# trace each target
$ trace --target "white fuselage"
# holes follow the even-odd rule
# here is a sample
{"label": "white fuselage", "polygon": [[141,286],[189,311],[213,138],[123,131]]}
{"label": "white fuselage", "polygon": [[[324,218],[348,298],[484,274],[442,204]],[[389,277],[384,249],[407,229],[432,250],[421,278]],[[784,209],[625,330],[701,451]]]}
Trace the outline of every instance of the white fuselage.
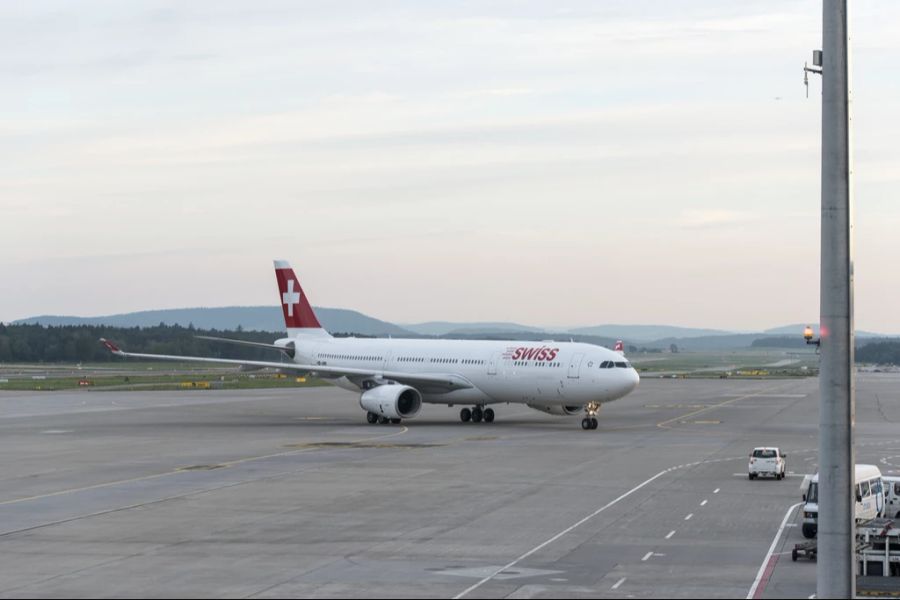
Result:
{"label": "white fuselage", "polygon": [[[472,387],[453,391],[421,389],[423,402],[438,404],[469,404],[522,403],[547,406],[583,406],[589,403],[603,403],[623,397],[639,384],[639,376],[624,356],[608,349],[585,343],[498,341],[336,338],[324,337],[308,338],[301,335],[278,342],[294,342],[294,362],[321,366],[369,369],[385,372],[437,375],[451,374],[471,382]],[[351,377],[334,377],[318,375],[338,386],[353,391],[362,390],[365,381]],[[600,368],[611,363],[612,367]]]}

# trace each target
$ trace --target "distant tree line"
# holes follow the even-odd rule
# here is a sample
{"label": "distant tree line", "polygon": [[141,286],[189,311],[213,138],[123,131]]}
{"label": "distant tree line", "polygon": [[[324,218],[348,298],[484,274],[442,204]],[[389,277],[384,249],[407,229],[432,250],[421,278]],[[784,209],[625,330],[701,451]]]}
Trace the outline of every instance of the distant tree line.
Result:
{"label": "distant tree line", "polygon": [[778,348],[799,349],[808,348],[805,340],[802,336],[796,335],[794,336],[767,336],[756,339],[751,343],[751,347],[758,348]]}
{"label": "distant tree line", "polygon": [[[889,364],[900,365],[900,339],[892,339],[873,341],[865,339],[856,347],[856,361],[860,363]],[[751,343],[753,347],[800,349],[807,348],[805,341],[797,336],[789,337],[767,337],[758,339]]]}
{"label": "distant tree line", "polygon": [[896,365],[900,365],[900,339],[893,339],[868,343],[856,348],[856,361],[862,363],[889,364]]}
{"label": "distant tree line", "polygon": [[196,328],[161,324],[154,327],[123,328],[85,325],[76,326],[8,325],[0,324],[0,362],[102,362],[122,359],[111,354],[99,341],[101,337],[109,339],[126,351],[142,353],[203,356],[249,360],[281,360],[277,351],[197,339],[197,335],[222,337],[267,343],[284,336],[284,333],[237,331],[202,330]]}

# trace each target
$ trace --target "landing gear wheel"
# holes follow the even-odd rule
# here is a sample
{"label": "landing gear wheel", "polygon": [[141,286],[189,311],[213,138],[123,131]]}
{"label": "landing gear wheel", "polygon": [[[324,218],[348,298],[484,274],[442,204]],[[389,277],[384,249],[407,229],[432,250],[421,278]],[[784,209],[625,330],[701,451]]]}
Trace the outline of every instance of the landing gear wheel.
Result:
{"label": "landing gear wheel", "polygon": [[392,424],[400,424],[401,422],[401,418],[392,418],[391,421]]}
{"label": "landing gear wheel", "polygon": [[388,424],[390,421],[391,420],[386,417],[382,416],[378,418],[378,423],[384,425],[384,424]]}
{"label": "landing gear wheel", "polygon": [[483,412],[483,416],[484,422],[489,423],[493,422],[495,418],[494,410],[490,408],[486,408]]}
{"label": "landing gear wheel", "polygon": [[378,415],[372,412],[367,412],[366,419],[369,424],[373,424],[377,423],[378,419]]}
{"label": "landing gear wheel", "polygon": [[481,408],[476,406],[472,411],[472,422],[477,423],[481,422],[483,418],[484,414]]}
{"label": "landing gear wheel", "polygon": [[581,425],[583,429],[584,430],[588,430],[592,429],[592,423],[590,418],[586,417],[582,419]]}
{"label": "landing gear wheel", "polygon": [[591,425],[590,429],[595,430],[597,429],[599,424],[597,419],[595,417],[591,417],[590,419]]}
{"label": "landing gear wheel", "polygon": [[472,419],[472,411],[468,408],[463,408],[460,412],[460,419],[463,423],[468,422]]}

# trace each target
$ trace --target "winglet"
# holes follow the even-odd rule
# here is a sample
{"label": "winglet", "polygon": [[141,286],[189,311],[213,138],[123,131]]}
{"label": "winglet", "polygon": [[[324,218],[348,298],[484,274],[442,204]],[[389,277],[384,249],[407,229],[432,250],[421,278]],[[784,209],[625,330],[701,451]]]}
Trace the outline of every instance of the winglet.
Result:
{"label": "winglet", "polygon": [[117,346],[112,342],[104,338],[100,338],[100,342],[111,352],[116,355],[120,356],[124,356],[124,352]]}

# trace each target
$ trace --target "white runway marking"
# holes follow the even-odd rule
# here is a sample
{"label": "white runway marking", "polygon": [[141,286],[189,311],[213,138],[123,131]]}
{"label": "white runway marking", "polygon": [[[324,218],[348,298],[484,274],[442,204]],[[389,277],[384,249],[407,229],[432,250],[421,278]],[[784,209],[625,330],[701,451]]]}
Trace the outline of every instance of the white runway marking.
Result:
{"label": "white runway marking", "polygon": [[693,516],[693,513],[689,513],[684,519],[686,521],[690,520]]}
{"label": "white runway marking", "polygon": [[701,507],[705,506],[708,502],[707,498],[706,500],[705,498],[700,504]]}
{"label": "white runway marking", "polygon": [[648,552],[641,560],[642,561],[646,561],[653,556],[654,553],[651,551],[652,552]]}
{"label": "white runway marking", "polygon": [[720,490],[720,488],[716,488],[713,493],[714,494],[718,494]]}
{"label": "white runway marking", "polygon": [[746,597],[748,600],[754,598],[758,587],[768,566],[777,545],[786,527],[791,513],[803,503],[798,503],[791,506],[785,514],[783,520],[761,565],[755,580]]}
{"label": "white runway marking", "polygon": [[[800,474],[789,472],[784,475],[784,477],[805,477],[805,474]],[[733,473],[733,477],[739,477],[746,478],[748,473]],[[760,476],[760,479],[774,479],[774,477],[768,476]]]}
{"label": "white runway marking", "polygon": [[[178,474],[185,471],[176,469],[144,476],[96,484],[77,488],[73,488],[27,497],[3,501],[0,501],[0,506],[8,505],[79,492],[110,487],[117,485],[151,480]],[[310,448],[303,448],[298,450],[293,450],[265,455],[253,456],[220,463],[221,468],[278,457],[297,455],[314,450]],[[404,434],[408,431],[408,427],[402,426],[400,430],[389,434],[371,437],[353,441],[350,443],[358,443],[385,439]]]}
{"label": "white runway marking", "polygon": [[506,565],[498,569],[463,591],[454,597],[453,600],[457,600],[467,595],[492,579],[502,572],[513,567],[519,563],[548,545],[554,542],[619,502],[666,474],[672,472],[676,468],[671,468],[660,472],[606,504],[589,515],[540,544],[517,558]]}
{"label": "white runway marking", "polygon": [[[494,570],[494,572],[455,596],[453,600],[462,598],[494,578],[499,574],[507,569],[511,568],[540,550],[564,536],[601,513],[664,475],[675,471],[700,465],[712,464],[742,460],[744,456],[739,457],[726,457],[677,465],[662,471],[633,488],[554,536],[525,553],[501,568]],[[719,487],[713,492],[718,493]]]}
{"label": "white runway marking", "polygon": [[671,530],[665,537],[666,540],[670,539],[676,532],[676,530]]}
{"label": "white runway marking", "polygon": [[610,589],[613,590],[617,589],[625,582],[627,578],[623,577],[615,583]]}

